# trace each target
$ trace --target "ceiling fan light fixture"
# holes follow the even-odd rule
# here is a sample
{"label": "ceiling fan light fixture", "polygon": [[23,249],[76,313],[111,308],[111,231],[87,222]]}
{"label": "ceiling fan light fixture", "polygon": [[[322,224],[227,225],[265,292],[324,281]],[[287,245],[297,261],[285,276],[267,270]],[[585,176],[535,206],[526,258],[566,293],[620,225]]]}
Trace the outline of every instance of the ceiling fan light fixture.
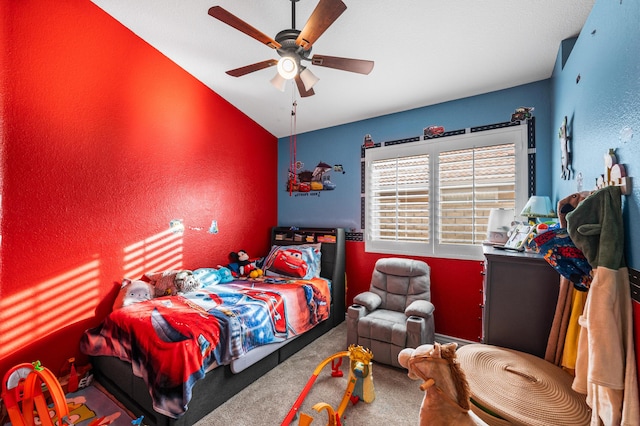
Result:
{"label": "ceiling fan light fixture", "polygon": [[308,68],[303,68],[303,69],[300,74],[300,77],[303,83],[306,90],[309,91],[319,80],[319,78],[312,73]]}
{"label": "ceiling fan light fixture", "polygon": [[288,56],[284,56],[278,61],[277,68],[279,75],[288,80],[293,79],[298,73],[298,66],[297,61],[292,57]]}
{"label": "ceiling fan light fixture", "polygon": [[281,76],[279,72],[277,72],[274,77],[270,80],[271,83],[274,87],[284,93],[287,80]]}

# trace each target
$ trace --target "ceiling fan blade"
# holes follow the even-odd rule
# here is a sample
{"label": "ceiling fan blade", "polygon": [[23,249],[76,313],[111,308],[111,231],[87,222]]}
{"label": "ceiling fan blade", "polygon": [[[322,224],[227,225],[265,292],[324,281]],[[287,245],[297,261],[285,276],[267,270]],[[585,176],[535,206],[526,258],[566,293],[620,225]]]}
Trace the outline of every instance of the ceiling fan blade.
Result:
{"label": "ceiling fan blade", "polygon": [[226,75],[227,74],[234,77],[239,77],[259,70],[267,68],[272,66],[277,65],[278,61],[274,59],[270,59],[268,60],[257,63],[226,71]]}
{"label": "ceiling fan blade", "polygon": [[302,80],[299,74],[295,76],[295,81],[299,92],[301,97],[308,97],[314,95],[315,93],[313,89],[306,90],[306,89]]}
{"label": "ceiling fan blade", "polygon": [[306,50],[309,50],[313,44],[324,32],[347,8],[345,4],[340,0],[320,0],[304,27],[296,39],[296,44],[302,47]]}
{"label": "ceiling fan blade", "polygon": [[369,74],[372,70],[374,66],[374,61],[355,59],[321,55],[314,55],[311,59],[311,63],[314,65],[326,67],[363,74]]}
{"label": "ceiling fan blade", "polygon": [[213,6],[208,10],[208,14],[213,17],[246,34],[271,48],[276,49],[280,48],[281,44],[252,26],[242,20],[221,7],[219,6]]}

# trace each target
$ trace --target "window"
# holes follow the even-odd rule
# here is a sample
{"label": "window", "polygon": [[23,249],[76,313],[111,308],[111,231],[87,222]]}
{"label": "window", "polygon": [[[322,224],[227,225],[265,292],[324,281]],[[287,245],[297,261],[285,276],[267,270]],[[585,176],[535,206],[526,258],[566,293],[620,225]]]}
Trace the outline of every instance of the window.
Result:
{"label": "window", "polygon": [[527,138],[527,123],[519,125],[399,144],[391,144],[365,151],[365,250],[369,252],[472,259],[482,259],[481,243],[485,240],[489,214],[492,208],[512,208],[519,212],[526,202],[528,195]]}

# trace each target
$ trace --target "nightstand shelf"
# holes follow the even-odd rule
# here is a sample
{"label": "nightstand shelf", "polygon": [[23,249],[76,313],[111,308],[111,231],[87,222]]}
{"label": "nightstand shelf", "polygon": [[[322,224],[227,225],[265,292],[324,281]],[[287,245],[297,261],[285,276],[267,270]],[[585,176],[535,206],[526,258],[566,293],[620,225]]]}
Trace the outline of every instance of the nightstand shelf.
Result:
{"label": "nightstand shelf", "polygon": [[483,332],[483,343],[514,349],[544,358],[548,339],[552,324],[558,298],[559,284],[559,276],[540,254],[518,252],[486,247],[484,249],[486,272],[484,287]]}

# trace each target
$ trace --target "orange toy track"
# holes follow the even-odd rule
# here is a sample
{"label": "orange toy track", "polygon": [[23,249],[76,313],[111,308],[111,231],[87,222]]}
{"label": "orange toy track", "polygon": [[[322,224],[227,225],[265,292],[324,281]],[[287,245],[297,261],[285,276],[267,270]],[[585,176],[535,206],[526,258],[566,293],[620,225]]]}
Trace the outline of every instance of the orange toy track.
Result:
{"label": "orange toy track", "polygon": [[285,418],[280,426],[289,426],[295,417],[299,409],[321,371],[329,362],[339,359],[338,363],[332,366],[333,371],[332,375],[337,376],[341,376],[342,372],[338,369],[342,362],[341,357],[348,357],[350,353],[349,351],[344,351],[335,354],[325,359],[317,366],[312,375]]}
{"label": "orange toy track", "polygon": [[36,424],[34,414],[39,415],[41,426],[54,426],[53,420],[49,414],[49,409],[46,397],[41,388],[44,383],[53,401],[54,407],[60,426],[71,425],[68,418],[69,412],[64,393],[54,374],[37,362],[33,364],[25,363],[16,365],[5,374],[2,386],[2,398],[5,404],[13,426],[32,426]]}
{"label": "orange toy track", "polygon": [[[351,345],[348,351],[339,352],[327,358],[318,365],[302,391],[280,426],[289,426],[297,414],[299,409],[322,369],[330,362],[332,362],[332,376],[340,377],[344,374],[339,370],[343,357],[348,357],[353,361],[360,361],[368,363],[373,356],[371,351],[360,346]],[[341,402],[335,412],[329,404],[320,402],[314,405],[313,409],[319,412],[323,410],[327,411],[328,417],[328,426],[341,426],[341,418],[352,396],[357,380],[353,374],[350,374],[349,381]],[[299,426],[309,426],[313,420],[312,416],[302,413],[299,422]]]}

